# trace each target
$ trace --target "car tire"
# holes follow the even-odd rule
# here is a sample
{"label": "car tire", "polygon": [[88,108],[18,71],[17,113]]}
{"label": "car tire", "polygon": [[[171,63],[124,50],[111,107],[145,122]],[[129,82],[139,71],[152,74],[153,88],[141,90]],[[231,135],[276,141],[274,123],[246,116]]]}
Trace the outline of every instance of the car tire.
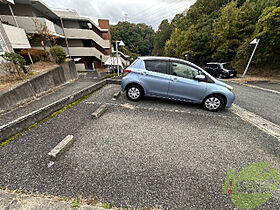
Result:
{"label": "car tire", "polygon": [[225,102],[224,98],[222,96],[218,95],[211,95],[204,99],[203,104],[202,103],[204,109],[208,111],[215,112],[217,112],[224,108]]}
{"label": "car tire", "polygon": [[126,95],[129,100],[134,101],[139,101],[143,98],[144,94],[143,88],[141,86],[134,84],[132,85],[130,85],[126,90]]}

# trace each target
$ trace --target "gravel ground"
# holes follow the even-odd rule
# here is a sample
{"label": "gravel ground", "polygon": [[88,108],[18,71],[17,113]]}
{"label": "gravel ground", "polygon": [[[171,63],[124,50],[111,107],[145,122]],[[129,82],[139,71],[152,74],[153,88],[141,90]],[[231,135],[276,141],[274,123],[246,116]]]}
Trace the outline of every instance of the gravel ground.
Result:
{"label": "gravel ground", "polygon": [[[104,200],[116,206],[124,206],[129,205],[137,207],[156,206],[161,206],[165,209],[234,209],[228,195],[222,195],[222,190],[227,170],[235,168],[239,171],[250,164],[260,161],[267,161],[272,163],[273,167],[280,169],[279,158],[279,145],[275,138],[268,135],[242,120],[227,110],[217,113],[212,113],[201,110],[198,106],[182,103],[153,99],[146,99],[138,103],[130,103],[123,95],[116,101],[112,101],[113,94],[119,90],[121,86],[113,85],[107,85],[86,100],[51,120],[31,130],[13,142],[2,147],[0,154],[1,162],[0,185],[23,191],[36,191],[40,193],[74,197],[81,195],[85,197],[91,194],[104,197]],[[48,160],[47,154],[61,139],[70,134],[74,135],[77,140],[63,158],[54,164],[51,168],[47,168]],[[91,120],[90,115],[101,103],[108,103],[109,109],[99,120]],[[279,190],[276,195],[259,209],[280,209]],[[127,103],[131,105],[122,106]]]}

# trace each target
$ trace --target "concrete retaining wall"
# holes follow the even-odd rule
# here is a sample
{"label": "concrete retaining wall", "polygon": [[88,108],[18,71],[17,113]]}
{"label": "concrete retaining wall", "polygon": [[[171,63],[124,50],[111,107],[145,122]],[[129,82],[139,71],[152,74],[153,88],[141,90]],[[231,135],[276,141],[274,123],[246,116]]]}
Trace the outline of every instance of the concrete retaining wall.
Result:
{"label": "concrete retaining wall", "polygon": [[53,113],[72,103],[85,96],[91,93],[107,84],[112,84],[113,80],[103,80],[86,88],[74,94],[61,99],[57,101],[31,113],[14,120],[14,121],[8,124],[1,126],[0,127],[0,143],[4,141],[18,133],[28,128],[35,123],[37,123],[41,121],[49,116]]}
{"label": "concrete retaining wall", "polygon": [[24,102],[42,94],[43,93],[48,91],[53,88],[57,87],[65,83],[78,78],[78,75],[76,70],[74,61],[69,61],[63,64],[40,75],[28,80],[21,84],[17,86],[5,91],[0,94],[0,111],[7,110],[11,109]]}

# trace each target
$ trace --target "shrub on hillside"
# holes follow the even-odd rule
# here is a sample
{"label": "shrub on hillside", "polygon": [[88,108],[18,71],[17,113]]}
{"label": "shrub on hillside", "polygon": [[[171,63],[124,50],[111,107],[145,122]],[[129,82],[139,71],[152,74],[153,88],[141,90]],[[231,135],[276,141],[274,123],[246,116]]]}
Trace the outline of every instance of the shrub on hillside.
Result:
{"label": "shrub on hillside", "polygon": [[55,59],[56,63],[60,64],[65,62],[67,55],[65,51],[62,46],[57,45],[52,47],[51,46],[50,50],[52,57]]}
{"label": "shrub on hillside", "polygon": [[8,73],[14,73],[13,71],[17,72],[19,77],[21,77],[22,72],[27,73],[27,71],[25,67],[26,63],[25,59],[19,54],[12,52],[6,52],[3,56],[4,59],[9,62],[13,64],[14,68],[8,68],[4,68],[4,70],[6,69],[6,73],[8,70]]}

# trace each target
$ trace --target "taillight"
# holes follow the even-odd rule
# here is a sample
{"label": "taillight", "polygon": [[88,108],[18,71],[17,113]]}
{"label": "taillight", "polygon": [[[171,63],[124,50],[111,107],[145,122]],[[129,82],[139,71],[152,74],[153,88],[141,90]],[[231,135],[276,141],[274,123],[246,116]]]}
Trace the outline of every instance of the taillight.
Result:
{"label": "taillight", "polygon": [[123,71],[125,72],[123,76],[124,77],[128,75],[130,72],[131,74],[131,70],[127,70]]}

